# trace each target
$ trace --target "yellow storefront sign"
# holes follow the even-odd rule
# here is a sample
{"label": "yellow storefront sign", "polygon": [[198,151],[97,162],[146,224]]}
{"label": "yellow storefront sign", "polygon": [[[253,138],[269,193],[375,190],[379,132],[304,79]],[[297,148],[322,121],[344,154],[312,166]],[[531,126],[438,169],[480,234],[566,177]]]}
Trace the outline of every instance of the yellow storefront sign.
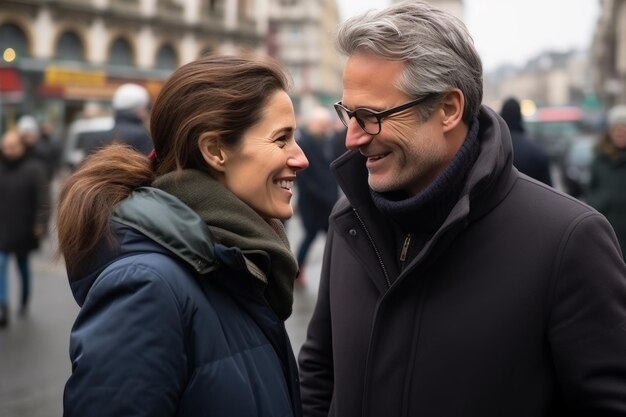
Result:
{"label": "yellow storefront sign", "polygon": [[45,84],[51,86],[104,86],[106,83],[106,73],[103,71],[86,71],[75,69],[60,68],[54,66],[46,67],[45,74]]}

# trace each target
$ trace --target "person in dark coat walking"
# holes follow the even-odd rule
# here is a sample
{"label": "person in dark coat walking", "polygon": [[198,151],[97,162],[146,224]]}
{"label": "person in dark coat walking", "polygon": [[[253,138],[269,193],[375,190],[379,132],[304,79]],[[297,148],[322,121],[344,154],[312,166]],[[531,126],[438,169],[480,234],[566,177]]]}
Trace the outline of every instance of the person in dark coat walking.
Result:
{"label": "person in dark coat walking", "polygon": [[332,123],[332,115],[328,109],[321,107],[315,107],[310,113],[305,127],[301,130],[298,142],[309,160],[309,168],[297,176],[297,183],[298,209],[304,230],[304,235],[297,251],[297,260],[299,268],[298,283],[304,283],[304,275],[305,263],[310,247],[319,233],[326,233],[328,226],[328,218],[334,205],[338,198],[338,187],[335,179],[330,170],[330,163],[338,156],[335,142],[336,138]]}
{"label": "person in dark coat walking", "polygon": [[87,156],[111,143],[120,143],[128,145],[147,156],[153,150],[153,144],[151,138],[145,127],[149,117],[150,97],[148,92],[144,87],[137,84],[128,83],[120,86],[115,92],[112,100],[112,104],[114,112],[114,125],[112,129],[108,131],[95,133],[89,137],[85,147],[85,155]]}
{"label": "person in dark coat walking", "polygon": [[608,116],[608,130],[599,139],[591,166],[591,180],[585,196],[585,201],[605,215],[615,230],[621,246],[622,253],[625,257],[626,249],[626,105],[617,105],[610,110]]}
{"label": "person in dark coat walking", "polygon": [[24,115],[18,119],[17,126],[17,130],[23,143],[25,144],[27,153],[40,161],[43,165],[45,169],[48,182],[52,181],[58,166],[59,152],[57,144],[52,141],[49,132],[42,131],[41,127],[33,116],[29,115]]}
{"label": "person in dark coat walking", "polygon": [[338,27],[338,47],[347,58],[343,74],[343,94],[335,109],[347,127],[346,147],[350,150],[330,165],[344,194],[331,213],[317,301],[299,357],[303,411],[305,417],[365,417],[452,416],[473,417],[626,416],[626,270],[613,229],[603,216],[589,206],[523,174],[513,166],[511,135],[502,117],[482,103],[482,64],[467,29],[459,19],[422,1],[412,0],[348,19]]}
{"label": "person in dark coat walking", "polygon": [[499,115],[504,119],[510,131],[513,147],[513,164],[520,172],[546,184],[552,186],[552,181],[550,171],[550,161],[548,156],[541,146],[534,142],[528,136],[525,131],[519,100],[512,98],[508,98],[503,104]]}
{"label": "person in dark coat walking", "polygon": [[91,155],[69,179],[61,191],[58,215],[59,246],[65,260],[72,292],[81,309],[71,331],[70,345],[72,372],[64,391],[64,416],[151,416],[296,417],[301,415],[297,367],[284,325],[292,310],[294,278],[298,270],[281,221],[294,214],[290,203],[295,176],[309,164],[295,139],[295,118],[292,103],[287,93],[287,78],[276,62],[214,55],[195,60],[177,69],[166,82],[154,105],[150,127],[156,151],[150,157],[117,143]]}
{"label": "person in dark coat walking", "polygon": [[10,255],[14,253],[21,280],[20,316],[26,313],[30,298],[31,274],[29,254],[38,247],[47,230],[49,203],[46,174],[43,164],[27,152],[26,147],[16,130],[10,130],[5,133],[2,139],[0,157],[0,321],[0,327],[7,326],[9,319],[8,264]]}

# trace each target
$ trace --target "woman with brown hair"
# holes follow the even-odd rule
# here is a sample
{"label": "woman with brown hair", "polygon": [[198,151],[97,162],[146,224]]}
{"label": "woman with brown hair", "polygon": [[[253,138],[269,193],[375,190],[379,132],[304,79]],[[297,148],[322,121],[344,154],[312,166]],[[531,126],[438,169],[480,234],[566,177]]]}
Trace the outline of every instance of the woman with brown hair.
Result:
{"label": "woman with brown hair", "polygon": [[296,365],[283,322],[291,314],[293,282],[298,270],[281,222],[293,214],[290,203],[295,175],[309,163],[294,139],[295,119],[284,73],[274,61],[211,55],[178,68],[164,86],[153,107],[150,128],[155,150],[150,159],[122,145],[112,145],[89,157],[69,179],[61,192],[58,215],[59,240],[73,294],[81,309],[70,335],[72,374],[64,389],[64,416],[297,416],[301,415]]}

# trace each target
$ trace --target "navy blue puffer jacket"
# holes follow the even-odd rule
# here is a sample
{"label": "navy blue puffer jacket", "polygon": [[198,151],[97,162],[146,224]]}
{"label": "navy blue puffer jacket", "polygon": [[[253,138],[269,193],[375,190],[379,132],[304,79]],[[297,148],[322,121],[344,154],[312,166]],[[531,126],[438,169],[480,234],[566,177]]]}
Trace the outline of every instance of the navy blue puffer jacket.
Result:
{"label": "navy blue puffer jacket", "polygon": [[284,326],[262,297],[262,293],[249,273],[240,250],[212,243],[209,232],[195,212],[170,195],[152,188],[143,188],[119,205],[113,218],[113,228],[118,245],[112,248],[103,242],[89,270],[69,271],[71,288],[81,309],[71,333],[70,350],[72,374],[65,387],[64,416],[187,416],[247,416],[300,416],[300,407],[296,365]]}

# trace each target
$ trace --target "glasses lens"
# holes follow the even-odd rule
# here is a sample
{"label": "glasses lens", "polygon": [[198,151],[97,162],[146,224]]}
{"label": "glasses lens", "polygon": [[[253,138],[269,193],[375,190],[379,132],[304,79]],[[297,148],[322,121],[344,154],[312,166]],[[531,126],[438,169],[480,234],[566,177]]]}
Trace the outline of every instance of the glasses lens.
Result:
{"label": "glasses lens", "polygon": [[366,133],[374,135],[380,133],[380,124],[378,118],[373,114],[369,111],[365,109],[360,109],[356,111],[355,117],[358,123],[361,127]]}
{"label": "glasses lens", "polygon": [[335,104],[334,107],[338,116],[340,120],[344,125],[344,126],[348,127],[349,122],[350,118],[347,112],[347,111],[343,106],[339,104]]}

